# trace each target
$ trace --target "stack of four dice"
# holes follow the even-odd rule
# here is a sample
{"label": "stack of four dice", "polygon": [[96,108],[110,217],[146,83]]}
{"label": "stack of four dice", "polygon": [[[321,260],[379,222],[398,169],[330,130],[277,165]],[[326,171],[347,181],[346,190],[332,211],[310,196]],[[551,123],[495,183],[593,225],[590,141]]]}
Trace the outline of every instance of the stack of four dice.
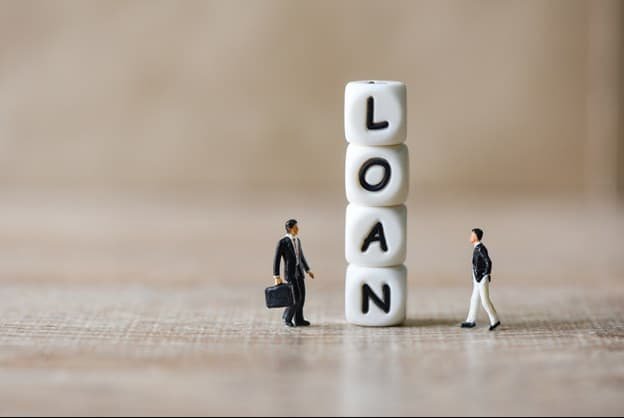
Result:
{"label": "stack of four dice", "polygon": [[409,190],[409,153],[406,145],[407,131],[406,86],[402,82],[373,80],[348,83],[345,90],[345,134],[348,144],[346,159],[346,193],[349,204],[346,214],[346,258],[349,265],[346,277],[346,321],[357,325],[382,327],[400,325],[405,321],[407,304],[407,270],[405,265],[407,250],[407,210],[405,205]]}

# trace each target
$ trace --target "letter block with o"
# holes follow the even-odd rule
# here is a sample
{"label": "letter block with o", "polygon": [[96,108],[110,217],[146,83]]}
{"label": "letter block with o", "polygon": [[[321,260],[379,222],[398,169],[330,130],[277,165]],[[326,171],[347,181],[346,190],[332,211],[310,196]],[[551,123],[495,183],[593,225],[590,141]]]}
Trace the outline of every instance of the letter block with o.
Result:
{"label": "letter block with o", "polygon": [[352,145],[347,148],[345,182],[347,200],[351,203],[376,207],[401,205],[407,200],[409,188],[409,155],[407,146],[403,145],[383,147],[371,147]]}

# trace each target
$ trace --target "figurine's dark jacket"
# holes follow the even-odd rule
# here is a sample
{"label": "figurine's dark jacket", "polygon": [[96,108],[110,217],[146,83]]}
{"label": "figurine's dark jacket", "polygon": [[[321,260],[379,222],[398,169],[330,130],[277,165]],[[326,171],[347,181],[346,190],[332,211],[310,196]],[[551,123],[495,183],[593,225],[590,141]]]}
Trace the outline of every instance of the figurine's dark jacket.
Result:
{"label": "figurine's dark jacket", "polygon": [[294,246],[290,237],[285,237],[278,242],[278,243],[275,255],[274,264],[274,276],[280,276],[281,264],[282,257],[285,262],[285,273],[284,277],[287,282],[292,282],[298,278],[296,274],[300,274],[300,278],[304,278],[304,271],[307,272],[310,270],[309,266],[304,255],[300,239],[299,241],[299,245],[301,261],[299,267],[299,271],[297,271],[297,258]]}
{"label": "figurine's dark jacket", "polygon": [[474,277],[479,284],[482,281],[484,277],[490,275],[492,270],[492,262],[489,256],[487,248],[481,243],[475,247],[472,260]]}

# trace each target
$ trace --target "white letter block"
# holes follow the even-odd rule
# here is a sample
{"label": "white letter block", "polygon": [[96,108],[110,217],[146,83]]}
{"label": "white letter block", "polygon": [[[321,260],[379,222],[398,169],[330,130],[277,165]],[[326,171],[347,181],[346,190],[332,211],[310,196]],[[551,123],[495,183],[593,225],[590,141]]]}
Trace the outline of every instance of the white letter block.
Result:
{"label": "white letter block", "polygon": [[346,139],[350,143],[368,146],[380,146],[397,145],[405,142],[407,130],[406,113],[406,87],[404,83],[393,81],[358,81],[348,83],[345,89],[345,133]]}
{"label": "white letter block", "polygon": [[409,187],[409,153],[406,145],[402,145],[387,147],[372,147],[353,145],[348,146],[346,160],[346,170],[345,183],[348,202],[368,206],[395,206],[403,204],[407,199]]}
{"label": "white letter block", "polygon": [[381,327],[401,325],[406,320],[407,285],[407,269],[403,266],[387,268],[370,268],[351,265],[347,269],[346,288],[346,318],[351,323],[362,326]]}
{"label": "white letter block", "polygon": [[351,204],[347,207],[346,218],[346,258],[348,262],[365,267],[387,267],[400,265],[404,263],[406,259],[407,225],[407,210],[405,206],[387,207],[388,208],[370,207]]}

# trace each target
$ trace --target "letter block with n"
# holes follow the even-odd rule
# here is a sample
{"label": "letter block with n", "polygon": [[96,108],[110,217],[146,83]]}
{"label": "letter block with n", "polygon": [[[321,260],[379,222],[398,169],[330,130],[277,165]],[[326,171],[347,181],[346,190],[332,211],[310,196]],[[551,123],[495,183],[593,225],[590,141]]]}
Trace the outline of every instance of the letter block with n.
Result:
{"label": "letter block with n", "polygon": [[350,265],[347,271],[346,304],[347,320],[351,323],[363,326],[381,327],[398,325],[403,322],[406,316],[407,286],[407,269],[403,266],[383,268],[373,268]]}

